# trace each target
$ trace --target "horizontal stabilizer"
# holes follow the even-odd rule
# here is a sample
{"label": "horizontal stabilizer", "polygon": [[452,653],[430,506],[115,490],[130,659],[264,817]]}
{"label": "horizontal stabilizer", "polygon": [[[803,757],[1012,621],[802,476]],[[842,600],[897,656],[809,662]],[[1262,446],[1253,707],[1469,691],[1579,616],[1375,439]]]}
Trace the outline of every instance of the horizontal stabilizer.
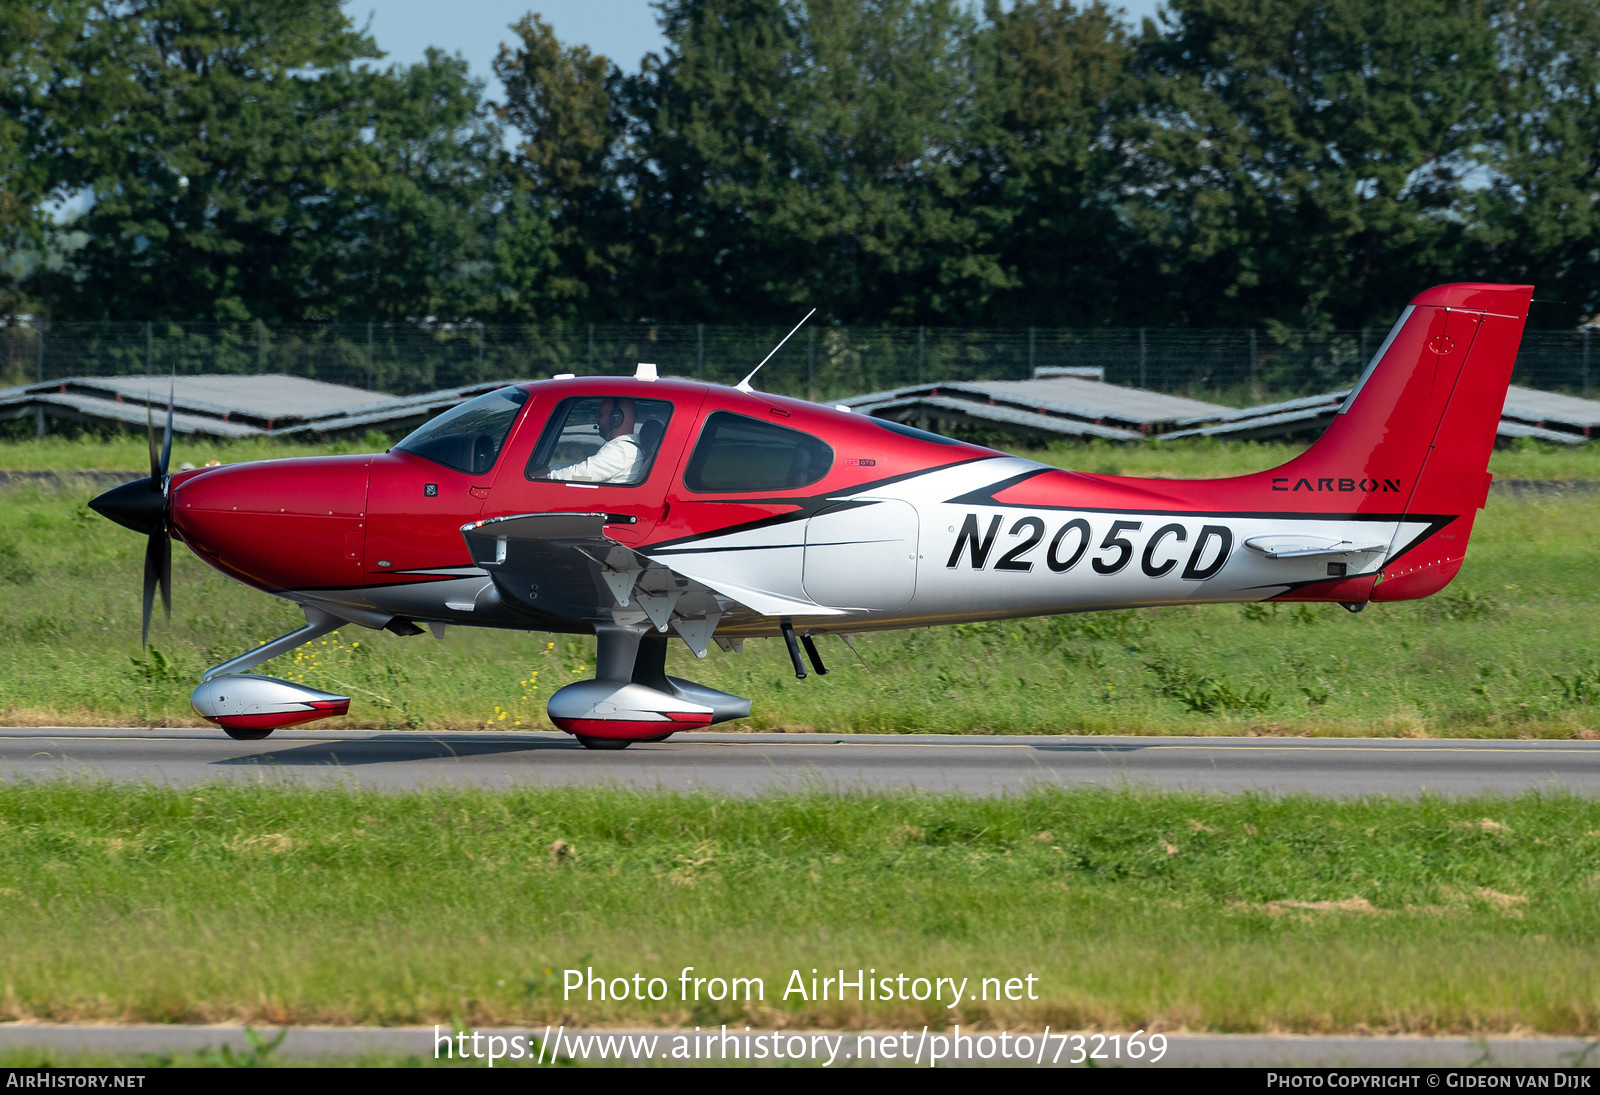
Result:
{"label": "horizontal stabilizer", "polygon": [[1254,537],[1243,542],[1245,547],[1267,558],[1273,559],[1344,555],[1374,552],[1386,550],[1389,546],[1386,541],[1364,541],[1336,540],[1332,538],[1293,534]]}

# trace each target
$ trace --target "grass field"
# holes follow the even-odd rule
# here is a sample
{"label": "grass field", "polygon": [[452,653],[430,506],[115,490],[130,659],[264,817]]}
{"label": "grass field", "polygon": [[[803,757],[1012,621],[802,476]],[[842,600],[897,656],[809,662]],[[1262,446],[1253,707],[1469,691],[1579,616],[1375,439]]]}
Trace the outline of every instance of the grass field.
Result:
{"label": "grass field", "polygon": [[[1353,802],[1106,791],[1039,791],[1009,798],[814,793],[755,799],[595,790],[396,793],[232,785],[176,790],[65,782],[0,786],[0,1021],[331,1023],[907,1028],[938,1025],[1125,1030],[1600,1034],[1600,801],[1555,797]],[[1600,500],[1575,493],[1555,502],[1490,499],[1461,577],[1440,597],[1349,614],[1333,606],[1222,606],[1097,614],[857,637],[868,669],[829,643],[830,676],[796,683],[777,641],[698,662],[675,643],[669,670],[757,700],[748,727],[872,731],[1296,734],[1593,737],[1600,726],[1600,614],[1593,579]],[[0,723],[196,725],[186,699],[202,670],[300,622],[292,605],[240,588],[178,549],[174,619],[137,647],[142,540],[87,511],[84,486],[58,491],[16,486],[0,492]],[[540,729],[548,693],[590,669],[592,639],[463,630],[410,640],[351,627],[262,668],[356,697],[347,726]],[[1038,999],[928,1003],[783,1000],[791,972],[815,967],[971,978],[1037,976]],[[1046,450],[1042,458],[1093,472],[1231,475],[1280,462],[1294,450],[1267,446]],[[138,468],[142,448],[55,441],[0,447],[0,468]],[[604,976],[661,976],[675,992],[660,1004],[562,999],[562,971],[592,967]],[[1600,454],[1525,448],[1495,454],[1497,476],[1534,479],[1600,479]],[[764,1000],[677,999],[682,966],[706,976],[761,978]],[[283,449],[179,449],[174,462],[295,454]]]}
{"label": "grass field", "polygon": [[[835,641],[823,644],[833,673],[797,683],[778,640],[750,642],[743,655],[712,654],[700,662],[675,642],[668,670],[756,700],[754,715],[730,728],[892,732],[1410,735],[1590,738],[1600,726],[1600,600],[1594,580],[1594,545],[1600,541],[1600,498],[1537,502],[1494,496],[1480,518],[1464,572],[1444,593],[1422,602],[1375,606],[1356,616],[1334,606],[1213,606],[1104,613],[859,636],[864,667]],[[202,670],[299,624],[294,606],[228,582],[180,547],[175,552],[175,612],[171,624],[155,621],[148,651],[137,646],[143,540],[88,511],[88,492],[10,488],[0,506],[0,629],[9,639],[0,667],[0,721],[15,725],[200,725],[186,701]],[[593,639],[465,629],[407,639],[352,627],[266,665],[263,670],[354,696],[351,716],[325,725],[397,728],[547,728],[543,703],[554,689],[591,671]]]}
{"label": "grass field", "polygon": [[[1600,1030],[1600,802],[1563,798],[1334,802],[1313,799],[1044,790],[1006,799],[809,793],[762,799],[584,790],[389,794],[225,785],[183,791],[60,783],[0,787],[0,1020],[315,1023],[849,1027],[984,1026],[1219,1031],[1527,1032],[1593,1034]],[[1033,976],[1036,999],[929,1002],[783,999],[795,969],[808,981],[812,967],[971,980]],[[672,988],[661,1003],[564,998],[564,970],[591,968],[607,977],[660,977]],[[760,1000],[681,999],[682,967],[702,976],[761,978]]]}

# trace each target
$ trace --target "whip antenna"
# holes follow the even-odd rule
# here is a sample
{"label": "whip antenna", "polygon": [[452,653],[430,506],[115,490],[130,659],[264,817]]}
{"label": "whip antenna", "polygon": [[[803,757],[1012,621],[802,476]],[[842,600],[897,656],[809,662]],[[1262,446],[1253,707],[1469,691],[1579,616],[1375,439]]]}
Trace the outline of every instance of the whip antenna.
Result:
{"label": "whip antenna", "polygon": [[737,390],[748,393],[753,391],[751,381],[756,374],[787,341],[818,310],[814,306],[806,315],[769,353],[747,376],[736,385]]}

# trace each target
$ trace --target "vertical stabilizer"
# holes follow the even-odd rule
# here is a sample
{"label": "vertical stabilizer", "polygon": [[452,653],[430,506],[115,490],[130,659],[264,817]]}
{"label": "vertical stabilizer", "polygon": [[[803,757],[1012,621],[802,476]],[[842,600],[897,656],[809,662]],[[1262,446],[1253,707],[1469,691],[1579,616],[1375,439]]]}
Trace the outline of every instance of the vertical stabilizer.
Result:
{"label": "vertical stabilizer", "polygon": [[1324,435],[1303,455],[1266,474],[1293,505],[1296,485],[1355,481],[1357,489],[1344,495],[1356,512],[1401,510],[1408,519],[1428,518],[1440,525],[1437,531],[1386,564],[1371,599],[1385,601],[1424,597],[1444,587],[1460,568],[1476,512],[1485,503],[1490,478],[1487,467],[1531,299],[1532,286],[1455,284],[1432,288],[1412,300]]}

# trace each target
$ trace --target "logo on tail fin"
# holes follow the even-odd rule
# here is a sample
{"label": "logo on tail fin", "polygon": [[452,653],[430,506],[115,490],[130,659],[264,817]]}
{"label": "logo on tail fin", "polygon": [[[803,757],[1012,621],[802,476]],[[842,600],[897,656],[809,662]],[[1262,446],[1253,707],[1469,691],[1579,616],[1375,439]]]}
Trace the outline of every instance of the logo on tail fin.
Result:
{"label": "logo on tail fin", "polygon": [[1362,493],[1402,493],[1402,479],[1362,477],[1320,477],[1313,479],[1306,477],[1295,479],[1293,487],[1289,486],[1292,477],[1276,476],[1271,479],[1271,490],[1278,492],[1298,492],[1302,491],[1319,492]]}

